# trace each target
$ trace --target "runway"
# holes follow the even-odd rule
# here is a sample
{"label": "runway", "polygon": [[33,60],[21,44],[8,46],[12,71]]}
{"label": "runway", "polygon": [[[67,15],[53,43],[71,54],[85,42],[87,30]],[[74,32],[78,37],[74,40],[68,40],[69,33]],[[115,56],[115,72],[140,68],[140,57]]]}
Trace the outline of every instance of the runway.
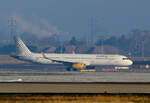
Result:
{"label": "runway", "polygon": [[[0,93],[150,93],[150,77],[149,73],[135,73],[115,72],[66,72],[33,72],[35,73],[29,72],[17,72],[13,73],[5,72],[1,72],[0,75]],[[20,82],[5,82],[8,80],[12,80],[19,79],[20,78],[24,81]]]}
{"label": "runway", "polygon": [[13,80],[21,78],[23,81],[24,82],[144,82],[150,82],[150,74],[148,73],[141,73],[123,72],[12,72],[1,72],[0,75],[0,82],[4,82],[6,80]]}
{"label": "runway", "polygon": [[0,86],[0,93],[150,93],[150,83],[111,83],[107,82],[97,83],[81,83],[75,82],[71,83],[71,82],[66,83],[62,82],[41,82],[29,82],[11,83],[2,83],[1,81]]}
{"label": "runway", "polygon": [[[150,70],[148,69],[138,69],[135,71],[127,70],[129,71],[124,71],[118,72],[120,71],[114,72],[103,72],[99,70],[96,71],[98,72],[78,72],[80,71],[72,72],[66,72],[64,68],[61,68],[61,66],[56,66],[56,68],[52,68],[55,66],[43,65],[23,64],[15,64],[13,65],[0,65],[0,93],[150,93],[150,74],[149,76]],[[16,80],[21,78],[24,81],[20,82],[8,82],[8,80]]]}

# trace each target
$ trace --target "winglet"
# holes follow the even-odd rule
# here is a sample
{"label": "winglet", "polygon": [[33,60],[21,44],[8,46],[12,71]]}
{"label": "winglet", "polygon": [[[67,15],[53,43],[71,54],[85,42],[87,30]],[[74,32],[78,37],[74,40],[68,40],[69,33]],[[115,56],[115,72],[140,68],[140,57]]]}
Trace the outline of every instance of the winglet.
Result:
{"label": "winglet", "polygon": [[42,53],[42,57],[45,58],[47,57],[45,55],[43,51]]}

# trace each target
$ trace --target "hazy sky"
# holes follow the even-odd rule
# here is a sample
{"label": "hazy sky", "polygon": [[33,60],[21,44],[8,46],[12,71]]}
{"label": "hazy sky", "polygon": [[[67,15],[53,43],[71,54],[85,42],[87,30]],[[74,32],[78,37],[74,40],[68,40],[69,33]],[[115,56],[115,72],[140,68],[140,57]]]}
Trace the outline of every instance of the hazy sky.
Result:
{"label": "hazy sky", "polygon": [[[0,22],[1,24],[5,23],[6,24],[10,16],[15,15],[19,16],[23,20],[28,23],[33,22],[31,23],[36,25],[36,24],[40,19],[44,20],[48,22],[48,24],[55,26],[59,30],[65,32],[70,32],[76,34],[84,34],[88,32],[89,32],[89,28],[90,18],[92,17],[96,18],[99,22],[99,25],[103,28],[105,28],[105,31],[110,33],[111,34],[117,35],[125,33],[128,33],[130,30],[138,28],[141,29],[149,29],[150,31],[150,11],[149,13],[150,7],[150,0],[0,0]],[[0,25],[0,29],[2,26],[4,25]]]}

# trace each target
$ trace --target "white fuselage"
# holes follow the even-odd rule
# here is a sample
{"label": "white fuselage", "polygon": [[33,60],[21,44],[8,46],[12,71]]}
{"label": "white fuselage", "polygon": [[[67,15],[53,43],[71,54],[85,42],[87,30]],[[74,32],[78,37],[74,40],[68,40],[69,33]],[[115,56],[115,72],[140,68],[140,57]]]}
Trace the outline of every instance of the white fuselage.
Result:
{"label": "white fuselage", "polygon": [[[113,55],[97,54],[55,54],[51,53],[49,54],[45,54],[47,58],[60,60],[63,61],[63,60],[66,61],[81,63],[83,63],[87,65],[109,65],[124,66],[128,66],[132,65],[132,61],[127,58],[126,56],[118,55]],[[42,56],[40,53],[33,53],[32,56],[28,57],[29,60],[30,58],[32,62],[36,62],[39,63],[37,62],[44,64],[52,64],[57,63],[52,61],[51,61],[44,58]]]}

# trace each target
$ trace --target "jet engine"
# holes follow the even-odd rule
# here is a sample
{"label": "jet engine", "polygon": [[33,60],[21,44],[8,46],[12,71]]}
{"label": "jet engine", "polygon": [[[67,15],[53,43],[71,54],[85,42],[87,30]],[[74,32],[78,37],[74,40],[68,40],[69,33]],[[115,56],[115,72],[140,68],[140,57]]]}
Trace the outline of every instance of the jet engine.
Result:
{"label": "jet engine", "polygon": [[86,65],[82,63],[77,63],[79,64],[72,64],[72,68],[79,69],[84,69]]}

